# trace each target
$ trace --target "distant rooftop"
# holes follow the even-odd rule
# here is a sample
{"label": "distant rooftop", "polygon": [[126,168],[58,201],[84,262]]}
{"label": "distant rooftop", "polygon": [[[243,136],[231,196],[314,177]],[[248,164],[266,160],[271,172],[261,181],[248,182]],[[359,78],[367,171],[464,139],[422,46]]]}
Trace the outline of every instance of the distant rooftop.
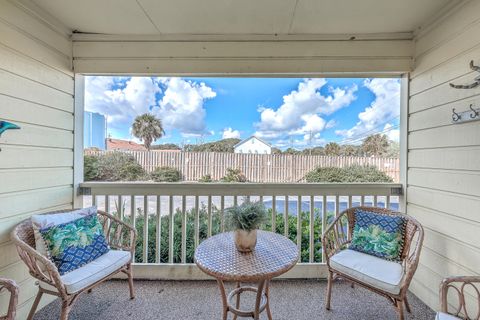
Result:
{"label": "distant rooftop", "polygon": [[117,139],[108,138],[107,141],[107,150],[120,150],[141,151],[145,151],[146,149],[143,145],[132,141]]}

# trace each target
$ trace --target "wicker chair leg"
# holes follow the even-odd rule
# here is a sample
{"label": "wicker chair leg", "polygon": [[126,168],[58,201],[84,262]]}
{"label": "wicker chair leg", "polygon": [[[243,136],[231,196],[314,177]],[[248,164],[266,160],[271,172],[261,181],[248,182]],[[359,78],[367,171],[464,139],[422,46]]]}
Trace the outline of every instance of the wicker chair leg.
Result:
{"label": "wicker chair leg", "polygon": [[71,310],[71,306],[70,301],[66,300],[65,300],[63,301],[62,302],[61,316],[60,319],[63,320],[68,320],[70,311]]}
{"label": "wicker chair leg", "polygon": [[397,300],[397,304],[398,318],[400,320],[404,320],[404,314],[403,301],[401,300]]}
{"label": "wicker chair leg", "polygon": [[131,264],[128,264],[127,269],[128,280],[130,295],[130,299],[132,299],[132,301],[135,297],[133,281],[133,275],[132,268]]}
{"label": "wicker chair leg", "polygon": [[27,318],[27,320],[32,320],[37,308],[43,294],[43,290],[42,292],[40,288],[39,290],[32,306]]}
{"label": "wicker chair leg", "polygon": [[405,307],[408,313],[411,313],[411,309],[407,298],[405,295],[404,301]]}
{"label": "wicker chair leg", "polygon": [[333,275],[331,271],[329,271],[328,275],[327,290],[327,294],[326,309],[329,310],[331,309],[330,302],[331,304],[331,293],[332,289]]}

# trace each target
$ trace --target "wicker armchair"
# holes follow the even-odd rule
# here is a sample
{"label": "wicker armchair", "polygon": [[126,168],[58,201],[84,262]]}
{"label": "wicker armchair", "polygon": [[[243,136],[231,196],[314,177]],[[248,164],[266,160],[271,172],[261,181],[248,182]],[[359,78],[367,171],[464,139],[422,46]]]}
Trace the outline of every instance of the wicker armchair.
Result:
{"label": "wicker armchair", "polygon": [[[398,312],[398,316],[400,320],[404,320],[404,304],[408,312],[410,312],[410,307],[406,296],[409,285],[417,268],[424,235],[422,226],[413,218],[409,216],[383,208],[365,207],[356,207],[347,209],[339,215],[327,229],[322,236],[322,242],[324,254],[329,271],[328,279],[326,309],[330,310],[331,295],[333,280],[338,278],[342,278],[359,285],[386,297],[389,301],[393,303]],[[400,215],[407,220],[404,248],[401,256],[402,264],[393,262],[360,253],[357,253],[352,250],[347,250],[352,238],[355,219],[355,213],[357,209],[389,215]],[[374,262],[369,265],[364,265],[365,269],[363,271],[355,270],[356,266],[352,263],[350,268],[346,267],[339,270],[338,263],[334,263],[336,258],[342,255],[346,257],[345,253],[352,253],[362,255]],[[377,282],[373,275],[367,275],[370,273],[382,273],[387,279],[380,279]],[[377,284],[391,281],[391,285],[387,287]],[[392,276],[396,271],[396,278],[393,280]],[[349,264],[348,256],[344,261]]]}
{"label": "wicker armchair", "polygon": [[[121,265],[110,265],[108,274],[99,272],[95,275],[102,278],[96,279],[92,284],[92,279],[77,281],[75,289],[71,288],[67,282],[78,279],[71,279],[74,272],[83,268],[102,258],[101,257],[91,262],[85,266],[61,276],[55,264],[45,256],[41,254],[36,250],[33,227],[30,219],[25,220],[15,227],[11,234],[12,240],[16,246],[19,256],[27,266],[31,275],[38,280],[39,288],[38,292],[27,319],[32,319],[41,298],[44,293],[53,295],[59,297],[62,301],[61,320],[67,320],[71,308],[78,298],[81,293],[92,290],[92,288],[116,274],[120,272],[127,274],[130,293],[130,298],[134,299],[133,277],[131,265],[134,255],[136,236],[136,232],[132,227],[110,214],[98,210],[98,217],[103,227],[106,239],[111,249],[105,256],[111,253],[119,253],[128,252],[130,253]],[[66,212],[70,210],[52,212],[59,213]]]}
{"label": "wicker armchair", "polygon": [[9,292],[10,296],[9,303],[7,311],[7,314],[3,316],[0,316],[0,320],[13,320],[15,317],[16,313],[16,309],[18,301],[18,287],[14,281],[7,279],[0,278],[0,293],[1,293],[5,290]]}
{"label": "wicker armchair", "polygon": [[[457,276],[444,279],[440,287],[440,298],[441,312],[438,312],[436,316],[436,320],[451,320],[455,319],[472,320],[480,320],[480,276]],[[453,311],[449,311],[447,297],[450,288],[457,293],[458,299],[458,307]],[[467,288],[471,288],[470,293],[476,295],[476,304],[467,305],[465,291]]]}

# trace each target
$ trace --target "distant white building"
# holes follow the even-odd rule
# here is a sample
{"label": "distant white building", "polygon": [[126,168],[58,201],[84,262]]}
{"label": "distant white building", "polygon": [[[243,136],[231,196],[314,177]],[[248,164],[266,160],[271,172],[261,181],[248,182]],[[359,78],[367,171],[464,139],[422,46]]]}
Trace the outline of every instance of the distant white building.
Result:
{"label": "distant white building", "polygon": [[272,152],[272,148],[270,144],[254,136],[252,136],[240,142],[234,146],[234,152],[237,153],[241,153],[262,154],[271,154]]}

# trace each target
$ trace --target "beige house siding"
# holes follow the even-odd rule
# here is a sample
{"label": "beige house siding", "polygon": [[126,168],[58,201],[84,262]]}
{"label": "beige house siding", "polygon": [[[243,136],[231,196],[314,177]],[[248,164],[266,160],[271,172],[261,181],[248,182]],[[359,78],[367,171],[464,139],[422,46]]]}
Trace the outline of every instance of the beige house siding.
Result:
{"label": "beige house siding", "polygon": [[[71,56],[72,46],[68,36],[57,30],[44,20],[18,5],[6,0],[0,0],[0,119],[13,122],[21,126],[21,130],[8,131],[0,137],[0,215],[0,276],[14,279],[20,287],[18,319],[25,319],[37,289],[9,239],[9,234],[13,226],[33,213],[72,207],[73,195],[73,169],[74,83],[71,68]],[[6,295],[0,294],[0,306],[2,310],[6,305]],[[44,298],[42,302],[46,304],[50,299]]]}
{"label": "beige house siding", "polygon": [[408,166],[407,209],[408,213],[418,219],[425,227],[425,244],[418,270],[411,287],[414,293],[434,309],[438,309],[438,288],[442,278],[451,275],[461,275],[480,274],[480,121],[458,124],[451,124],[452,107],[459,111],[468,110],[470,103],[480,107],[480,87],[468,90],[450,89],[449,82],[461,84],[471,83],[478,74],[471,71],[468,66],[470,60],[474,60],[475,64],[480,65],[480,0],[468,1],[427,30],[417,36],[416,45],[415,68],[411,75],[408,132]]}

